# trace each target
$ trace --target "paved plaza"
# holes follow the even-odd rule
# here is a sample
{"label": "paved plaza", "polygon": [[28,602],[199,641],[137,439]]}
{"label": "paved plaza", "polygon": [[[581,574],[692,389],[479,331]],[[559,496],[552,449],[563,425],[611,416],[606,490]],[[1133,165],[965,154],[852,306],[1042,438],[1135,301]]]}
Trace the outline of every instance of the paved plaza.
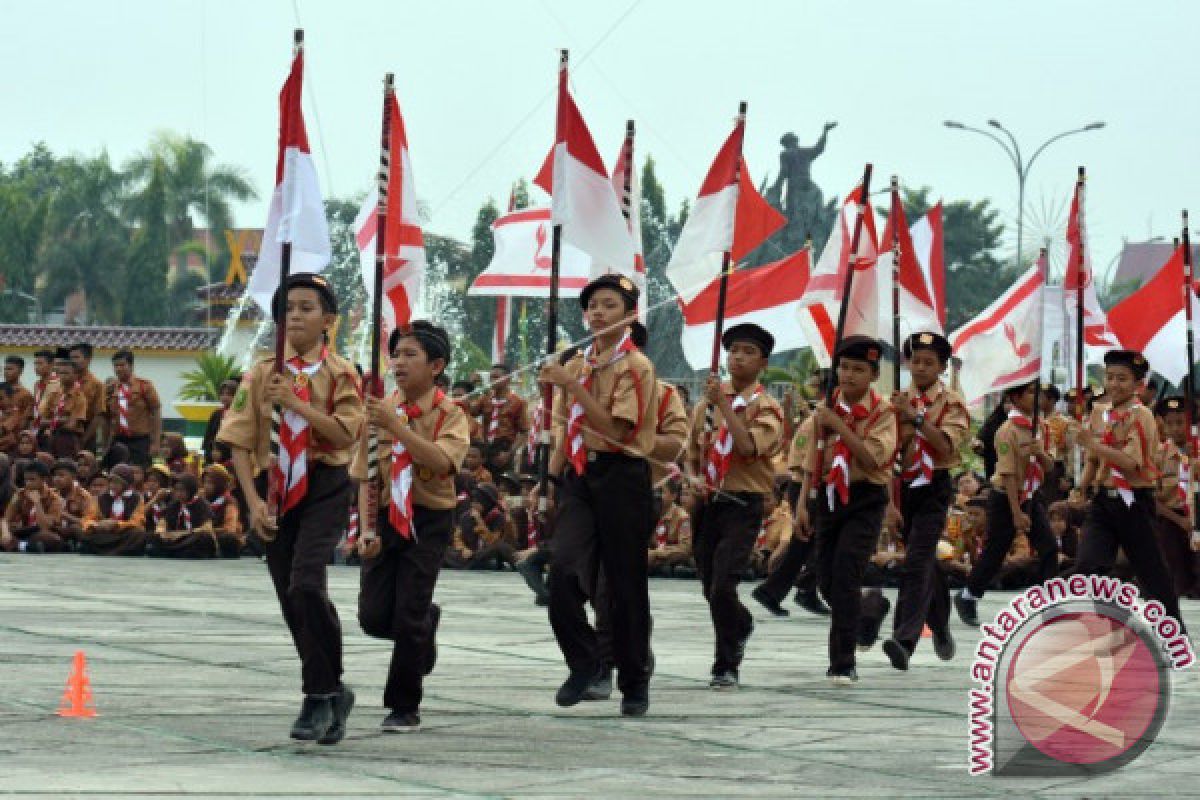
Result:
{"label": "paved plaza", "polygon": [[[617,699],[564,710],[553,705],[554,690],[566,674],[544,614],[515,573],[443,573],[436,596],[444,608],[436,673],[428,680],[421,733],[404,736],[379,734],[380,698],[390,645],[363,636],[355,620],[357,569],[331,568],[331,585],[346,631],[346,680],[359,693],[348,736],[337,748],[300,744],[286,737],[299,703],[298,666],[263,565],[253,560],[190,563],[60,556],[0,557],[0,793],[32,797],[711,797],[1140,796],[1200,793],[1200,683],[1192,673],[1176,684],[1170,716],[1156,744],[1125,770],[1095,779],[970,777],[966,770],[968,658],[976,636],[956,622],[959,658],[939,663],[925,643],[907,674],[893,671],[878,648],[860,658],[861,684],[849,690],[826,686],[825,623],[798,610],[785,620],[759,613],[738,693],[714,693],[705,686],[713,642],[708,614],[695,581],[653,580],[651,586],[657,660],[649,717],[620,718]],[[99,718],[63,720],[55,715],[75,650],[86,651]],[[1005,598],[997,594],[980,607],[989,617]],[[1200,602],[1184,605],[1185,617],[1200,620]]]}

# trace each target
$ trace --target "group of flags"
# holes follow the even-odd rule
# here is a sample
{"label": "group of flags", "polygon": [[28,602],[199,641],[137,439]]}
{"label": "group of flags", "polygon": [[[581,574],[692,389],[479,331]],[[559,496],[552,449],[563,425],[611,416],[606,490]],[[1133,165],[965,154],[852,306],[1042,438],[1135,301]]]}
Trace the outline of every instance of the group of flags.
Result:
{"label": "group of flags", "polygon": [[[759,267],[738,266],[787,222],[756,190],[742,152],[746,121],[743,109],[710,166],[665,270],[684,318],[682,350],[693,369],[709,367],[721,304],[725,327],[752,320],[774,332],[777,352],[809,346],[822,366],[830,365],[839,315],[845,308],[843,335],[860,333],[892,343],[898,317],[900,338],[919,330],[945,331],[947,301],[941,203],[909,227],[894,180],[890,208],[882,235],[862,183],[846,195],[828,240],[815,264],[808,247]],[[1057,351],[1069,371],[1080,369],[1074,351],[1082,349],[1086,365],[1114,346],[1142,350],[1156,372],[1175,384],[1185,379],[1189,367],[1183,345],[1188,320],[1199,319],[1195,287],[1185,279],[1182,244],[1149,281],[1106,313],[1098,301],[1086,235],[1083,174],[1075,187],[1066,234],[1070,258],[1062,287],[1047,286],[1045,256],[1025,270],[1007,291],[949,337],[961,364],[957,377],[968,402],[1050,372],[1050,354]],[[606,272],[626,275],[643,290],[642,319],[647,312],[633,125],[629,125],[610,174],[569,88],[565,52],[559,70],[555,141],[534,182],[551,196],[549,205],[509,210],[494,221],[495,255],[467,293],[497,297],[493,356],[501,361],[510,326],[512,297],[546,297],[550,291],[553,229],[560,230],[558,289],[562,297],[575,297],[590,280]],[[247,290],[265,312],[278,282],[281,247],[288,244],[293,271],[323,271],[331,256],[328,227],[301,110],[304,53],[298,49],[279,97],[280,125],[276,178],[259,258]],[[399,104],[391,94],[383,290],[384,329],[408,322],[419,310],[425,259],[410,153]],[[365,287],[373,292],[379,194],[372,190],[354,222]],[[1082,348],[1070,336],[1082,331]]]}

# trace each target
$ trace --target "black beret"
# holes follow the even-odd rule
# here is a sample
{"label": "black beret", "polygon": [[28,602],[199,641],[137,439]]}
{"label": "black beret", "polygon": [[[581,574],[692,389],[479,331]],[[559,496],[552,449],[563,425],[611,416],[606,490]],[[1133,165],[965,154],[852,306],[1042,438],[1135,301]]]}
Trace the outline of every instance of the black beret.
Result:
{"label": "black beret", "polygon": [[13,364],[21,368],[24,368],[25,362],[23,358],[19,356],[12,355],[5,357],[5,364]]}
{"label": "black beret", "polygon": [[834,355],[835,367],[837,361],[843,357],[866,362],[878,368],[882,353],[882,346],[878,340],[864,335],[852,335],[843,338],[836,348]]}
{"label": "black beret", "polygon": [[74,460],[68,459],[59,459],[54,462],[52,469],[53,472],[64,470],[69,472],[74,475],[78,475],[78,467]]}
{"label": "black beret", "polygon": [[1170,396],[1159,400],[1155,407],[1155,412],[1157,416],[1164,417],[1169,413],[1173,413],[1177,412],[1182,413],[1186,412],[1186,398],[1179,396]]}
{"label": "black beret", "polygon": [[757,346],[765,357],[769,357],[772,353],[775,342],[773,335],[758,325],[751,323],[741,323],[730,328],[723,333],[721,342],[724,349],[729,350],[734,342],[740,341],[749,342]]}
{"label": "black beret", "polygon": [[1132,350],[1110,350],[1104,354],[1104,366],[1125,366],[1133,372],[1135,379],[1142,380],[1149,370],[1149,364],[1140,352]]}
{"label": "black beret", "polygon": [[610,273],[595,278],[583,288],[579,296],[580,304],[583,309],[587,308],[591,296],[597,289],[610,289],[617,292],[625,299],[627,308],[636,308],[638,303],[639,291],[635,284],[627,276]]}
{"label": "black beret", "polygon": [[932,351],[943,364],[948,362],[952,354],[952,347],[947,338],[938,333],[930,331],[913,333],[904,342],[902,348],[905,359],[911,359],[913,352],[918,349],[926,349]]}
{"label": "black beret", "polygon": [[415,320],[407,325],[398,326],[389,334],[388,347],[388,352],[393,354],[401,339],[411,336],[417,339],[425,350],[430,360],[441,358],[448,362],[451,354],[451,349],[449,337],[445,329],[426,320]]}
{"label": "black beret", "polygon": [[[288,290],[300,287],[306,287],[316,290],[326,313],[336,314],[338,310],[338,302],[330,281],[322,275],[311,273],[296,273],[288,275],[287,286]],[[281,291],[277,287],[272,300],[272,318],[277,321],[280,315],[279,311],[286,307]]]}
{"label": "black beret", "polygon": [[645,325],[640,322],[635,320],[630,325],[630,337],[633,344],[640,350],[644,350],[648,343],[648,331]]}
{"label": "black beret", "polygon": [[1007,397],[1020,395],[1027,391],[1030,387],[1034,386],[1039,382],[1035,381],[1029,381],[1011,386],[1003,390],[1003,396]]}
{"label": "black beret", "polygon": [[69,348],[63,347],[58,347],[55,351],[54,361],[60,361],[69,362],[71,361]]}

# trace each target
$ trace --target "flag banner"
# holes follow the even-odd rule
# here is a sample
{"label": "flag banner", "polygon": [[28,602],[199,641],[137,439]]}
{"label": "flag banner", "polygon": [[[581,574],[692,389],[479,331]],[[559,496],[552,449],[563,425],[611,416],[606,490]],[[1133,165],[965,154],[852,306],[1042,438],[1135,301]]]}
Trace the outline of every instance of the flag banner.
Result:
{"label": "flag banner", "polygon": [[1188,373],[1186,345],[1187,321],[1184,306],[1185,291],[1192,308],[1193,333],[1200,318],[1200,309],[1195,292],[1185,290],[1184,256],[1181,244],[1154,276],[1136,291],[1115,305],[1108,313],[1109,324],[1126,348],[1141,351],[1149,363],[1152,370],[1176,385],[1184,383]]}
{"label": "flag banner", "polygon": [[[552,233],[552,213],[549,207],[523,209],[498,217],[492,226],[495,248],[491,262],[472,284],[467,293],[471,296],[504,296],[549,297]],[[563,297],[577,297],[590,280],[592,259],[585,253],[566,242],[561,242],[559,294]]]}
{"label": "flag banner", "polygon": [[963,395],[970,404],[988,394],[1037,379],[1041,373],[1041,353],[1038,347],[1042,336],[1043,285],[1041,272],[1037,266],[1031,266],[1012,286],[976,317],[951,334],[949,338],[955,355],[963,361],[958,377]]}

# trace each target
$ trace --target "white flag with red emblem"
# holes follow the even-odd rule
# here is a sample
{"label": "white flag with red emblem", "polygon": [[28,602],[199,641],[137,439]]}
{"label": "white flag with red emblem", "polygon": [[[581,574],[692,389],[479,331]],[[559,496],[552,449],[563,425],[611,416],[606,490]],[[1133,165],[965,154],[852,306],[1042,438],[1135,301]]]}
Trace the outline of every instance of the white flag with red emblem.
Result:
{"label": "white flag with red emblem", "polygon": [[[878,282],[887,296],[879,303],[881,314],[878,332],[883,333],[891,330],[894,303],[891,294],[894,254],[897,249],[899,253],[898,285],[901,340],[913,333],[923,331],[944,332],[932,278],[920,262],[902,204],[894,199],[879,246],[878,274],[885,279]],[[893,242],[895,236],[899,242]]]}
{"label": "white flag with red emblem", "polygon": [[[493,222],[494,254],[487,268],[477,277],[468,290],[469,296],[506,296],[549,297],[552,232],[551,208],[543,207],[522,209],[499,217]],[[577,297],[590,280],[592,259],[585,253],[563,241],[561,246],[559,289],[561,297]]]}
{"label": "white flag with red emblem", "polygon": [[1126,348],[1141,351],[1153,370],[1174,384],[1184,384],[1188,371],[1186,344],[1187,317],[1184,307],[1185,296],[1190,304],[1194,330],[1200,318],[1200,306],[1195,293],[1186,287],[1184,275],[1183,246],[1179,245],[1174,251],[1171,257],[1148,282],[1113,307],[1108,314],[1108,322]]}
{"label": "white flag with red emblem", "polygon": [[[1103,353],[1109,349],[1122,348],[1122,343],[1108,324],[1107,316],[1099,302],[1092,269],[1085,222],[1085,186],[1082,176],[1077,182],[1070,210],[1066,237],[1069,251],[1067,268],[1063,283],[1066,300],[1068,323],[1073,338],[1078,330],[1078,311],[1080,295],[1082,291],[1083,323],[1083,338],[1086,348],[1085,363],[1096,363],[1102,360]],[[1071,374],[1074,375],[1075,352],[1070,352]]]}
{"label": "white flag with red emblem", "polygon": [[331,247],[325,211],[308,140],[302,112],[303,50],[298,50],[293,60],[290,72],[279,95],[280,125],[275,185],[269,205],[268,215],[255,267],[248,283],[247,291],[263,312],[269,315],[271,301],[279,282],[283,243],[291,244],[290,273],[321,273],[331,260]]}
{"label": "white flag with red emblem", "polygon": [[940,201],[910,227],[910,236],[916,257],[934,300],[934,307],[938,310],[939,320],[943,330],[945,326],[947,308],[945,279],[943,226],[942,221],[943,207]]}
{"label": "white flag with red emblem", "polygon": [[1043,282],[1041,270],[1036,265],[1029,268],[1018,281],[977,316],[948,337],[955,353],[963,362],[958,374],[962,392],[968,403],[973,403],[988,394],[1037,379],[1041,369],[1041,333],[1043,314]]}

